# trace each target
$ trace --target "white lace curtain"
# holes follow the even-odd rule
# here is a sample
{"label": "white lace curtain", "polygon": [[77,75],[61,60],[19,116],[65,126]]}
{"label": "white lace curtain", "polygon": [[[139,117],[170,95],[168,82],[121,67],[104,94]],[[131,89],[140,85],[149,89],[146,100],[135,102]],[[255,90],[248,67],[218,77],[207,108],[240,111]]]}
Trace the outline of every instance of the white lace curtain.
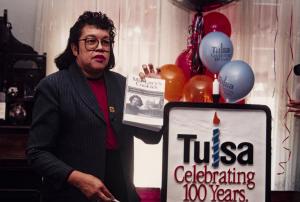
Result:
{"label": "white lace curtain", "polygon": [[[297,79],[293,74],[287,79],[291,69],[294,65],[299,63],[300,57],[300,16],[298,11],[300,8],[300,1],[296,0],[240,0],[238,3],[230,4],[218,10],[225,14],[229,19],[231,23],[233,32],[231,38],[234,44],[234,59],[241,59],[249,63],[252,67],[255,73],[255,85],[247,99],[247,103],[256,104],[264,104],[269,106],[272,112],[272,189],[279,190],[292,190],[300,188],[300,172],[300,162],[297,156],[299,148],[299,137],[300,133],[299,126],[299,119],[294,118],[293,114],[289,114],[285,117],[287,109],[286,105],[288,101],[287,90],[294,99],[293,90]],[[284,169],[278,165],[282,162]],[[288,129],[291,131],[289,134]],[[289,156],[291,150],[291,156]]]}
{"label": "white lace curtain", "polygon": [[[186,46],[187,30],[189,23],[189,13],[173,5],[167,0],[91,0],[87,1],[77,0],[39,0],[38,5],[37,23],[34,48],[40,52],[47,52],[47,75],[58,70],[53,61],[55,57],[65,49],[67,41],[69,29],[74,23],[80,14],[87,10],[104,12],[114,21],[117,31],[114,48],[114,52],[116,57],[116,66],[113,70],[125,75],[132,72],[137,73],[142,70],[140,65],[151,62],[157,67],[167,63],[175,63],[176,57]],[[135,159],[135,184],[138,186],[149,186],[160,187],[161,183],[162,144],[156,145],[146,145],[139,140],[135,140]],[[145,175],[145,173],[153,173],[153,175]]]}
{"label": "white lace curtain", "polygon": [[157,66],[167,63],[174,63],[177,55],[186,45],[187,29],[189,21],[189,13],[178,8],[173,5],[166,0],[95,0],[91,1],[69,0],[64,1],[54,0],[42,0],[38,1],[37,24],[35,39],[35,47],[39,52],[47,51],[47,74],[57,71],[53,61],[56,56],[65,49],[69,32],[69,28],[73,25],[80,14],[87,10],[104,12],[113,20],[117,29],[117,35],[115,40],[114,51],[116,58],[116,66],[115,71],[124,74],[140,71],[141,64],[150,62]]}
{"label": "white lace curtain", "polygon": [[[299,12],[300,0],[241,0],[216,10],[225,14],[228,18],[232,27],[231,39],[234,45],[234,59],[242,59],[251,65],[255,73],[255,85],[250,95],[247,99],[247,103],[264,104],[269,106],[272,111],[272,189],[288,190],[299,189],[300,166],[296,167],[300,160],[297,156],[300,128],[300,122],[290,114],[284,119],[288,99],[286,89],[292,94],[296,78],[292,75],[287,83],[286,79],[291,67],[295,64],[299,63],[300,57],[299,51],[300,47],[300,16]],[[37,24],[34,48],[40,52],[47,52],[47,74],[57,71],[53,62],[54,58],[65,49],[69,28],[84,10],[102,11],[112,18],[117,29],[117,35],[114,50],[117,62],[114,71],[124,74],[140,71],[141,64],[150,62],[157,66],[169,63],[174,63],[176,58],[186,45],[187,31],[192,14],[176,7],[167,0],[92,0],[88,1],[76,0],[39,0],[38,5]],[[149,146],[136,141],[135,146],[135,169],[135,182],[137,186],[152,186],[161,187],[161,145]],[[277,176],[277,172],[283,172],[278,162],[285,162],[289,159],[288,151],[284,147],[292,151],[291,157],[285,167],[284,174]],[[285,125],[291,130],[291,135],[287,132]],[[289,137],[283,144],[282,141],[288,136]],[[145,173],[154,173],[146,176]]]}

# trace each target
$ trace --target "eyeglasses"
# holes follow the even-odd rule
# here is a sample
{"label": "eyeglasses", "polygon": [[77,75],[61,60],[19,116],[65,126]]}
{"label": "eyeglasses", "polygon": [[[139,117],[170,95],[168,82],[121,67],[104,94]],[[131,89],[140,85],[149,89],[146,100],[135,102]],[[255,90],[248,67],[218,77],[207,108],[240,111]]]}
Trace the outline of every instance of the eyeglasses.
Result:
{"label": "eyeglasses", "polygon": [[104,50],[108,50],[110,49],[111,41],[108,39],[98,39],[95,37],[86,37],[88,38],[80,39],[78,40],[80,41],[84,41],[85,43],[85,47],[88,51],[92,51],[96,50],[100,42],[101,44],[101,45]]}

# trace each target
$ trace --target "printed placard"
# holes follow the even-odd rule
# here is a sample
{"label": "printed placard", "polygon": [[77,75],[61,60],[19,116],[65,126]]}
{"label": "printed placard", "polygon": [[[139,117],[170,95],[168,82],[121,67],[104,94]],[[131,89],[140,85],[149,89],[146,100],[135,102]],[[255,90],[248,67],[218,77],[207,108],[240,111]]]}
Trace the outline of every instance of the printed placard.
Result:
{"label": "printed placard", "polygon": [[163,124],[164,100],[165,80],[161,79],[151,78],[146,78],[142,81],[139,76],[131,74],[127,76],[126,85],[124,105],[123,123],[137,127],[144,128],[149,130],[158,131],[160,130]]}
{"label": "printed placard", "polygon": [[163,157],[163,171],[162,202],[174,202],[205,201],[209,202],[226,201],[247,202],[256,201],[258,202],[269,201],[270,197],[270,158],[271,142],[270,138],[271,126],[271,117],[269,107],[258,105],[212,104],[170,103],[165,108],[165,124],[168,131],[164,134]]}

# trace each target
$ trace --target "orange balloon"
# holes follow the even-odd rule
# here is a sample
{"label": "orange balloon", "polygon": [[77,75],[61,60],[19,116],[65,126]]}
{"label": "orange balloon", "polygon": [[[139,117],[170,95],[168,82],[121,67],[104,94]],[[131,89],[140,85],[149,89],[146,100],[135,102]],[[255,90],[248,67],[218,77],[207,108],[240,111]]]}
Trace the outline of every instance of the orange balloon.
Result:
{"label": "orange balloon", "polygon": [[212,92],[213,80],[211,77],[204,75],[196,75],[189,80],[184,87],[183,92],[182,100],[184,101],[191,102],[205,102],[212,103],[213,101],[212,96]]}
{"label": "orange balloon", "polygon": [[177,65],[173,64],[167,64],[160,67],[160,74],[161,78],[165,80],[165,98],[169,101],[179,101],[181,98],[184,85],[186,83],[186,79],[183,72]]}

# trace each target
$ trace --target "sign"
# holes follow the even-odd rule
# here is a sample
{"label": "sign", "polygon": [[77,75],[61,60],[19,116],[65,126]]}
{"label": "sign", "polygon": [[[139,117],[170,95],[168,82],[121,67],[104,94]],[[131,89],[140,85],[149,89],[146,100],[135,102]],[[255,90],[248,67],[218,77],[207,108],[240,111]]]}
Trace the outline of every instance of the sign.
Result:
{"label": "sign", "polygon": [[167,132],[163,135],[163,157],[162,202],[177,202],[200,201],[214,202],[219,201],[228,201],[247,202],[255,201],[259,202],[270,201],[271,157],[270,159],[271,147],[271,114],[268,106],[256,105],[217,104],[181,103],[168,103],[165,108],[164,120]]}

